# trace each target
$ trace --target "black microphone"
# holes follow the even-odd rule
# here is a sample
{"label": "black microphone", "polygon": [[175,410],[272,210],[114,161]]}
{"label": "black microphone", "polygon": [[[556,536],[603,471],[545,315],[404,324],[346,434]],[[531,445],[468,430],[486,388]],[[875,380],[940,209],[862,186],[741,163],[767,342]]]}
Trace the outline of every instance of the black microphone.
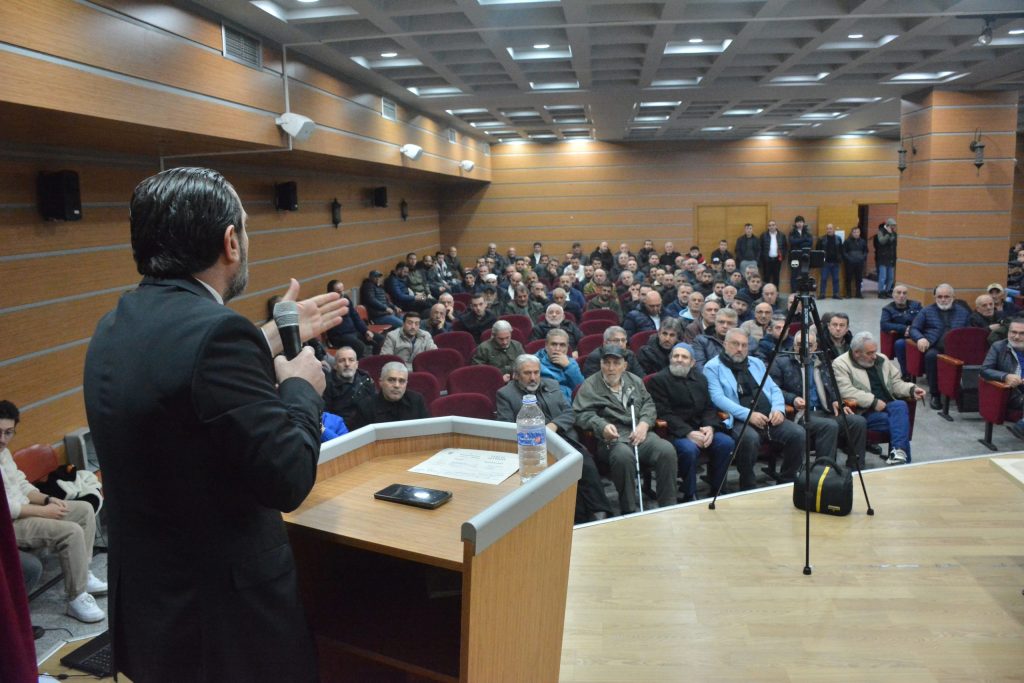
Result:
{"label": "black microphone", "polygon": [[274,305],[273,314],[274,320],[279,332],[286,358],[290,360],[296,357],[302,349],[302,343],[299,331],[299,313],[297,304],[293,301],[280,301]]}

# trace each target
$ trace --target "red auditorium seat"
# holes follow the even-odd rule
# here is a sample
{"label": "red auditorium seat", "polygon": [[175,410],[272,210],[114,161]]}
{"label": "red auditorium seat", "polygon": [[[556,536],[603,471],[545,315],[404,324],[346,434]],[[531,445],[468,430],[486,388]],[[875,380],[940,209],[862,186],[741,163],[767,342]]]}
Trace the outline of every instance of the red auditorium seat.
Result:
{"label": "red auditorium seat", "polygon": [[983,363],[987,349],[986,340],[990,330],[986,328],[969,327],[952,329],[944,336],[944,352],[937,357],[937,364],[939,393],[943,398],[943,406],[939,416],[949,421],[954,420],[949,414],[950,401],[961,399],[961,385],[965,366],[979,366]]}
{"label": "red auditorium seat", "polygon": [[476,348],[476,344],[471,333],[463,331],[453,331],[436,335],[433,339],[435,344],[439,348],[447,348],[456,350],[463,356],[464,362],[468,364],[471,360]]}
{"label": "red auditorium seat", "polygon": [[465,365],[462,354],[453,349],[441,348],[422,352],[413,358],[413,370],[419,372],[429,372],[436,377],[440,385],[444,386],[451,371]]}
{"label": "red auditorium seat", "polygon": [[415,392],[421,395],[428,410],[433,401],[437,399],[440,395],[441,386],[437,379],[433,374],[426,372],[414,372],[409,373],[408,378],[407,389]]}
{"label": "red auditorium seat", "polygon": [[463,393],[440,397],[433,402],[430,407],[430,412],[433,417],[450,416],[459,416],[491,420],[495,420],[495,407],[493,401],[486,395],[474,393]]}
{"label": "red auditorium seat", "polygon": [[390,354],[383,354],[381,355],[373,355],[365,357],[359,361],[359,368],[369,374],[376,385],[379,385],[379,379],[381,370],[384,365],[390,362],[403,362],[399,356]]}
{"label": "red auditorium seat", "polygon": [[489,365],[474,365],[455,369],[448,375],[447,388],[448,395],[467,393],[480,393],[490,397],[494,400],[496,394],[505,384],[502,372],[498,369]]}
{"label": "red auditorium seat", "polygon": [[612,322],[612,324],[619,324],[620,317],[615,311],[608,309],[592,309],[584,311],[581,319],[583,323],[594,320],[608,320]]}

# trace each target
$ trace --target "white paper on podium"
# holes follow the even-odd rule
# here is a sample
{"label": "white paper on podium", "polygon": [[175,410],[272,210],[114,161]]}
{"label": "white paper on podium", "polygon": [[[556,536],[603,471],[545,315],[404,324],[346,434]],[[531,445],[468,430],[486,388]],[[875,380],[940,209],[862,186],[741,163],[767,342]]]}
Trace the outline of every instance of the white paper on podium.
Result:
{"label": "white paper on podium", "polygon": [[446,448],[408,470],[419,473],[495,485],[499,484],[519,470],[518,453],[513,453],[470,449]]}

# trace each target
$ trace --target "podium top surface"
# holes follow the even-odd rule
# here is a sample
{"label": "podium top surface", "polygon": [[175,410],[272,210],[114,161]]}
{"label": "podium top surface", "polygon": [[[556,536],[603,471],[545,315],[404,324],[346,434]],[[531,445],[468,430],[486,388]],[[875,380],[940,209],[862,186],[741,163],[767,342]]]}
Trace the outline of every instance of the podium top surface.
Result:
{"label": "podium top surface", "polygon": [[[432,448],[378,456],[318,482],[308,498],[298,510],[284,516],[288,523],[334,535],[339,542],[369,549],[379,552],[461,571],[463,563],[463,544],[460,531],[463,523],[519,488],[519,479],[516,473],[497,486],[416,473],[407,471],[440,450]],[[373,499],[374,492],[394,483],[399,483],[453,491],[453,498],[434,511]]]}

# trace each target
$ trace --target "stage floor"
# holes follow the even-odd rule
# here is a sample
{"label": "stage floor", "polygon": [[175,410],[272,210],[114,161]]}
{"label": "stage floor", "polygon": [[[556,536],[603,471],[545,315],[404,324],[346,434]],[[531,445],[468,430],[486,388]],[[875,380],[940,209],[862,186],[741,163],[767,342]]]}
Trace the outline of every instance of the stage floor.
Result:
{"label": "stage floor", "polygon": [[854,511],[849,517],[811,516],[811,576],[804,576],[804,513],[792,507],[792,487],[766,489],[721,499],[713,512],[704,502],[581,527],[574,534],[560,680],[580,682],[729,681],[1021,681],[1024,671],[1024,487],[992,460],[1020,458],[1021,454],[933,462],[868,472],[865,480],[876,515],[869,517],[856,476]]}

